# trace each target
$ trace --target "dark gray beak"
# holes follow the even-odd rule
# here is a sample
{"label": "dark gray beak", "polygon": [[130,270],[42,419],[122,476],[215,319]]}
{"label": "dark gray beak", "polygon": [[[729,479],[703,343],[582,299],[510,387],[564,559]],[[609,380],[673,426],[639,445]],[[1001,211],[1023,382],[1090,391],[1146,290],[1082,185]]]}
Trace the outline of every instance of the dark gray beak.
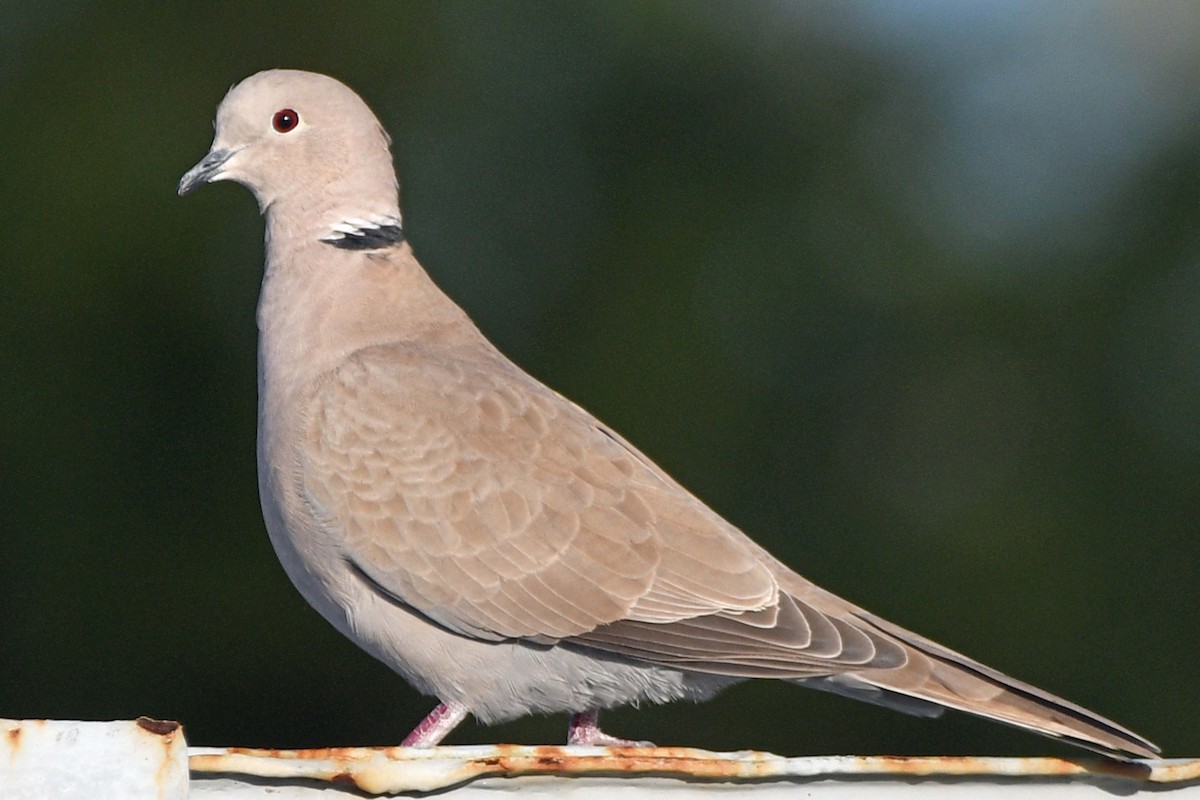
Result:
{"label": "dark gray beak", "polygon": [[228,149],[217,149],[211,151],[196,165],[183,175],[178,186],[178,194],[182,196],[189,193],[202,184],[210,182],[217,176],[221,168],[237,151]]}

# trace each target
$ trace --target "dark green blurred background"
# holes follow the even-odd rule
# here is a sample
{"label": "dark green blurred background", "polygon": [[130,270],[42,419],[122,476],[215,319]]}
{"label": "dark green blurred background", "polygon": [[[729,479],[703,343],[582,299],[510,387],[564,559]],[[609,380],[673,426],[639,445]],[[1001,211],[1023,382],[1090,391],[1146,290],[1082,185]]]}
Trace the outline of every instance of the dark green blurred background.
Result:
{"label": "dark green blurred background", "polygon": [[[408,235],[431,274],[518,363],[614,425],[713,506],[809,577],[891,619],[1124,722],[1176,755],[1200,755],[1197,535],[1200,507],[1200,5],[930,1],[906,3],[165,3],[6,3],[0,11],[0,367],[0,717],[181,719],[193,743],[291,746],[396,743],[432,704],[327,627],[291,587],[272,554],[259,514],[255,464],[255,300],[261,272],[262,224],[248,191],[224,184],[178,200],[176,179],[208,150],[214,109],[230,84],[261,68],[284,66],[330,72],[360,91],[394,136]],[[1067,753],[1053,743],[959,715],[927,722],[779,683],[740,686],[711,703],[613,712],[612,732],[672,744],[799,753]],[[451,741],[562,741],[562,717],[459,730]]]}

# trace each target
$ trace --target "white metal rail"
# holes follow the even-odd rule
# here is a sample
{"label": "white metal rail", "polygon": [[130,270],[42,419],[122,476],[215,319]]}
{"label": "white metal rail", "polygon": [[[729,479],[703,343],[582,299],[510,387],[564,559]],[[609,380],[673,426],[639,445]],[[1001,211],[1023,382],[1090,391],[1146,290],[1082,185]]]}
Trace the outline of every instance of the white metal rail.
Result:
{"label": "white metal rail", "polygon": [[1042,758],[837,756],[788,758],[761,752],[716,753],[688,748],[621,748],[497,745],[440,747],[423,750],[395,747],[314,749],[289,751],[242,748],[188,748],[180,724],[142,718],[134,721],[94,722],[36,720],[0,720],[0,798],[7,800],[69,800],[221,798],[327,798],[451,791],[463,798],[515,791],[569,795],[578,800],[595,796],[672,794],[673,799],[718,793],[724,799],[744,795],[766,800],[787,796],[876,796],[940,798],[1111,797],[1150,792],[1200,800],[1200,759],[1174,759],[1125,763],[1099,758],[1062,759]]}

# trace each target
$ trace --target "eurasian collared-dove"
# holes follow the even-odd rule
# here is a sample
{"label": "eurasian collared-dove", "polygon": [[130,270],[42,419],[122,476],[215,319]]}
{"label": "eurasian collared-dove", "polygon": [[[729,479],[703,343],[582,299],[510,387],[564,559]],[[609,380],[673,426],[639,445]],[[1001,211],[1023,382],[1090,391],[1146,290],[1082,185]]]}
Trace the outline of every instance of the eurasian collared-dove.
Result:
{"label": "eurasian collared-dove", "polygon": [[808,582],[711,510],[610,428],[518,368],[483,337],[469,318],[429,280],[404,237],[388,136],[362,99],[334,78],[300,71],[274,70],[256,74],[232,88],[218,108],[213,148],[179,183],[180,194],[217,179],[241,182],[254,193],[266,218],[266,267],[259,307],[259,477],[265,522],[284,569],[303,595],[334,627],[441,704],[404,741],[413,746],[434,746],[469,713],[488,723],[535,712],[571,712],[571,743],[620,743],[597,728],[597,710],[624,704],[706,698],[743,678],[779,678],[931,717],[951,707],[1058,738],[1120,758],[1154,756],[1155,745],[1119,725],[896,626]]}

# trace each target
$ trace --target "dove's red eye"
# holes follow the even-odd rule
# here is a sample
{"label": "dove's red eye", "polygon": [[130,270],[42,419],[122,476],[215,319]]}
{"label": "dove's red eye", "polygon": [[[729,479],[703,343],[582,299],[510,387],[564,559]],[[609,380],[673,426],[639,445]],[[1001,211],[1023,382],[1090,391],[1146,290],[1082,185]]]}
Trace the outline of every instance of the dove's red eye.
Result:
{"label": "dove's red eye", "polygon": [[290,108],[286,108],[276,112],[273,117],[272,124],[276,131],[282,133],[287,133],[294,129],[298,124],[299,120],[299,116],[297,112]]}

